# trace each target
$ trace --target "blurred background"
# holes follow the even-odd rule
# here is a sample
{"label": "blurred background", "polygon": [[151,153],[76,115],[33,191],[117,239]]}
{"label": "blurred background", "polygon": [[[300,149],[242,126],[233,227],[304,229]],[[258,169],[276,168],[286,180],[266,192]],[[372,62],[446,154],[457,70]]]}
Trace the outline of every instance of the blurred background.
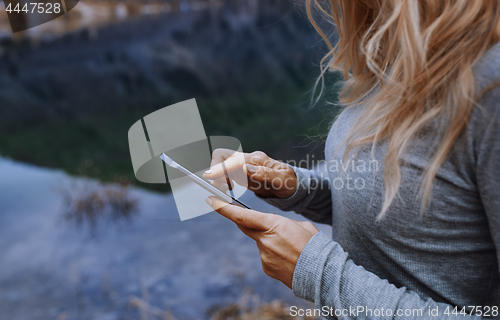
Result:
{"label": "blurred background", "polygon": [[[232,224],[213,213],[181,223],[167,185],[144,184],[135,180],[129,155],[127,131],[134,122],[153,111],[187,99],[196,98],[207,134],[232,136],[240,139],[244,151],[262,150],[275,159],[287,160],[322,159],[325,134],[337,111],[325,101],[336,101],[337,75],[327,75],[325,93],[315,108],[310,108],[311,91],[320,72],[319,61],[328,50],[309,22],[302,1],[261,0],[135,1],[107,1],[81,0],[75,8],[65,15],[38,27],[12,34],[4,6],[0,3],[0,252],[0,319],[296,319],[289,316],[288,305],[312,306],[294,296],[287,287],[263,274],[256,245]],[[300,220],[297,214],[280,212],[246,193],[243,200],[258,210],[277,213]],[[329,227],[319,226],[325,233],[330,234]]]}

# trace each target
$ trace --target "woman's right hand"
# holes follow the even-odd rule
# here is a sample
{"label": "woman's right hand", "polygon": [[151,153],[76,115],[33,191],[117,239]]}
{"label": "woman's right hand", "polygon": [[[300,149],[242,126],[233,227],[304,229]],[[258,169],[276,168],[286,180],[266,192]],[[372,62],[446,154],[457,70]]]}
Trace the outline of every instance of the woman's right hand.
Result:
{"label": "woman's right hand", "polygon": [[241,153],[226,149],[216,149],[213,153],[211,165],[211,169],[204,173],[204,177],[214,181],[215,186],[222,189],[228,189],[223,163],[229,177],[240,185],[247,186],[248,189],[263,197],[270,198],[276,197],[281,198],[286,198],[294,194],[297,187],[297,178],[292,168],[286,164],[268,157],[264,152],[258,151],[251,153]]}

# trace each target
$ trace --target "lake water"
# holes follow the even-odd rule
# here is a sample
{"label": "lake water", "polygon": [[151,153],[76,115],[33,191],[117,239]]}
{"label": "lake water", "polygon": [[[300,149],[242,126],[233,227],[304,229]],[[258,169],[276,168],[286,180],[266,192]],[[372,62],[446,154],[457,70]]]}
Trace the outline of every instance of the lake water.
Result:
{"label": "lake water", "polygon": [[[93,237],[87,228],[78,227],[63,217],[63,189],[81,185],[96,185],[96,182],[67,176],[61,171],[41,168],[0,158],[0,319],[92,319],[101,320],[124,319],[138,319],[149,311],[149,320],[164,311],[174,315],[176,319],[207,319],[206,310],[215,305],[225,305],[236,302],[249,287],[264,303],[279,299],[293,305],[306,305],[304,301],[295,297],[287,287],[264,274],[254,241],[246,237],[233,223],[213,213],[181,223],[171,194],[160,194],[132,188],[129,195],[137,200],[137,213],[128,221],[107,222],[100,226]],[[257,198],[248,192],[241,199],[257,210],[281,214],[297,219],[302,217],[293,213],[282,213]],[[321,230],[330,235],[330,227],[321,226]]]}

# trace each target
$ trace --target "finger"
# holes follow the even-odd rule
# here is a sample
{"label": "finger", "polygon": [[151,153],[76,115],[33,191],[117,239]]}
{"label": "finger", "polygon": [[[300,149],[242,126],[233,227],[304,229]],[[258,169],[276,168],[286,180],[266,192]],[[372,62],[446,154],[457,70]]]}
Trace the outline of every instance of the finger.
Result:
{"label": "finger", "polygon": [[242,153],[237,153],[233,152],[231,156],[222,161],[215,163],[211,165],[210,169],[204,172],[204,177],[208,179],[217,179],[223,177],[227,174],[239,171],[242,171],[243,166],[245,162],[245,158]]}
{"label": "finger", "polygon": [[225,163],[223,162],[220,164],[222,165],[224,170],[224,174],[227,186],[229,190],[233,190],[233,185],[230,178],[229,179],[229,175],[226,166],[225,168]]}
{"label": "finger", "polygon": [[215,187],[224,192],[228,191],[229,189],[227,183],[223,180],[214,180],[214,182],[212,183]]}
{"label": "finger", "polygon": [[272,227],[274,221],[274,217],[273,215],[247,209],[236,205],[232,205],[219,199],[215,197],[211,196],[206,199],[207,203],[217,212],[235,223],[244,227],[263,231],[267,230]]}
{"label": "finger", "polygon": [[215,187],[225,192],[225,191],[232,190],[234,189],[235,183],[232,181],[227,179],[221,178],[220,179],[214,180],[212,183]]}
{"label": "finger", "polygon": [[210,170],[207,170],[204,174],[205,178],[211,179],[215,179],[219,178],[223,176],[225,172],[222,163],[223,161],[227,173],[240,172],[244,173],[242,169],[244,164],[247,163],[260,166],[265,165],[266,161],[269,159],[266,154],[260,151],[256,151],[251,153],[243,153],[235,151],[228,149],[217,149],[213,151],[213,156]]}
{"label": "finger", "polygon": [[246,171],[248,178],[248,188],[251,190],[266,190],[275,192],[278,191],[284,194],[296,190],[298,181],[294,172],[288,165],[276,161],[265,166],[256,166],[246,165]]}
{"label": "finger", "polygon": [[[264,166],[255,166],[250,164],[246,164],[245,167],[247,176],[249,177],[251,181],[256,181],[263,182],[272,187],[279,184],[282,184],[280,175],[282,173],[278,170]],[[280,180],[279,182],[276,180]]]}
{"label": "finger", "polygon": [[211,167],[219,163],[224,161],[230,157],[235,151],[228,149],[221,148],[217,148],[212,152],[212,156]]}

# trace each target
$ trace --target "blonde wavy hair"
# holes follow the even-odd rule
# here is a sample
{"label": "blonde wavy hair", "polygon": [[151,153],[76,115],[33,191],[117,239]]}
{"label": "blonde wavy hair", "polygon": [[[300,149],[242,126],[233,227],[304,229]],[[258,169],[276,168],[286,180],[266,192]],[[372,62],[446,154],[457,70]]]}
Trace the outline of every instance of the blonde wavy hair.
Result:
{"label": "blonde wavy hair", "polygon": [[[328,69],[343,72],[345,82],[339,95],[340,103],[348,109],[362,104],[366,106],[344,141],[347,146],[344,157],[361,146],[383,140],[387,140],[387,150],[384,169],[384,202],[378,219],[382,218],[397,195],[401,179],[401,157],[410,145],[414,137],[439,117],[440,134],[436,137],[438,144],[423,175],[420,191],[422,214],[429,203],[433,181],[440,166],[452,150],[452,146],[465,130],[471,114],[479,95],[476,91],[472,66],[492,46],[500,40],[500,0],[307,0],[307,13],[314,27],[326,42],[330,49],[322,61],[321,79],[324,85],[324,74]],[[317,11],[335,24],[338,35],[338,41],[334,47],[316,21]]]}

